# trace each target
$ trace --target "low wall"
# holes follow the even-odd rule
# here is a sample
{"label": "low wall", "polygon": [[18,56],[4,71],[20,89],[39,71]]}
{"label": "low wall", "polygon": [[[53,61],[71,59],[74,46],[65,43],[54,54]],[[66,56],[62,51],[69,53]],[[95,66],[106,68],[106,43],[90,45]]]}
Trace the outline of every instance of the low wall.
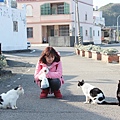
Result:
{"label": "low wall", "polygon": [[75,37],[73,36],[60,36],[58,37],[49,37],[48,40],[49,46],[60,47],[74,47],[75,39]]}

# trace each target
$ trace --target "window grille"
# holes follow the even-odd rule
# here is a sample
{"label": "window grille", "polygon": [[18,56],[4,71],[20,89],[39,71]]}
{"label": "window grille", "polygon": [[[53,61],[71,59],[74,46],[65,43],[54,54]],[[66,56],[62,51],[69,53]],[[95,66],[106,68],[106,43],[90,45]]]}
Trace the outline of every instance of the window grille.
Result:
{"label": "window grille", "polygon": [[13,21],[13,30],[14,32],[18,32],[18,22],[17,21]]}
{"label": "window grille", "polygon": [[51,13],[50,3],[45,3],[47,4],[41,5],[41,15],[50,15]]}
{"label": "window grille", "polygon": [[45,15],[58,14],[69,14],[70,12],[70,8],[69,4],[64,2],[65,3],[56,3],[56,6],[58,7],[54,8],[53,9],[52,4],[48,3],[44,4],[40,6],[41,15]]}
{"label": "window grille", "polygon": [[59,36],[69,36],[69,25],[60,25],[59,28]]}
{"label": "window grille", "polygon": [[33,38],[33,29],[34,28],[31,27],[27,28],[27,38]]}
{"label": "window grille", "polygon": [[64,14],[69,14],[70,12],[70,8],[68,3],[64,3]]}
{"label": "window grille", "polygon": [[60,14],[64,14],[64,4],[58,4],[57,7],[57,13]]}

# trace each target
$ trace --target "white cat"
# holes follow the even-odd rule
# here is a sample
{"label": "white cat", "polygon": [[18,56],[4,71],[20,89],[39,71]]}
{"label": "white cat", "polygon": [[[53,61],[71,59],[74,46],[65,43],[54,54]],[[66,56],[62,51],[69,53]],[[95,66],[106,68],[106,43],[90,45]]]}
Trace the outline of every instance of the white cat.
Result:
{"label": "white cat", "polygon": [[17,109],[16,103],[18,98],[20,97],[18,96],[24,94],[24,90],[19,84],[19,87],[17,87],[8,91],[7,93],[2,93],[0,96],[0,108],[6,108]]}
{"label": "white cat", "polygon": [[49,83],[47,77],[46,79],[46,75],[49,71],[50,70],[46,67],[43,67],[41,71],[39,72],[41,72],[39,76],[39,81],[40,79],[41,83],[40,87],[43,89],[48,88],[49,87]]}
{"label": "white cat", "polygon": [[100,104],[105,104],[116,105],[119,103],[115,102],[106,102],[105,100],[105,96],[103,92],[98,88],[88,83],[85,83],[83,79],[82,81],[78,81],[78,86],[80,87],[81,86],[83,92],[86,98],[86,101],[84,103]]}
{"label": "white cat", "polygon": [[50,71],[49,70],[47,67],[43,67],[40,71],[39,80],[43,80],[41,79],[46,78],[46,74]]}

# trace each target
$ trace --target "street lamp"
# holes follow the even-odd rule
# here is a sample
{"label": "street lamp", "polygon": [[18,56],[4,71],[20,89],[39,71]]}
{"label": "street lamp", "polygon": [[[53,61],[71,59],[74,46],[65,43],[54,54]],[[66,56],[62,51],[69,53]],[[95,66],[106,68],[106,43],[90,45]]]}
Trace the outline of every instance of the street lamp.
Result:
{"label": "street lamp", "polygon": [[120,16],[120,15],[118,15],[117,20],[117,41],[119,41],[119,29],[118,20]]}

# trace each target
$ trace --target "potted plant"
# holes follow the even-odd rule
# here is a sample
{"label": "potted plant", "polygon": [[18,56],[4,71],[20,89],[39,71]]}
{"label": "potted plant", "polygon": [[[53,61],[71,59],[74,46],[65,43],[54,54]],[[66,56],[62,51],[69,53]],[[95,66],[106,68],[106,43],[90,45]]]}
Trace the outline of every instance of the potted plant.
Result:
{"label": "potted plant", "polygon": [[85,56],[85,49],[84,51],[85,47],[84,45],[76,45],[75,47],[75,51],[77,55]]}
{"label": "potted plant", "polygon": [[80,52],[79,45],[75,45],[75,53],[78,55],[80,55]]}
{"label": "potted plant", "polygon": [[119,56],[116,54],[118,54],[118,50],[115,48],[107,48],[109,49],[104,49],[101,53],[102,55],[101,60],[105,62],[111,63],[115,62],[119,62]]}
{"label": "potted plant", "polygon": [[85,57],[90,58],[92,58],[92,54],[91,50],[93,45],[89,44],[91,45],[88,45],[84,47],[85,53]]}
{"label": "potted plant", "polygon": [[102,50],[100,46],[93,45],[91,52],[92,52],[92,59],[99,60],[101,60],[101,52]]}
{"label": "potted plant", "polygon": [[6,57],[4,55],[0,54],[0,76],[2,73],[2,69],[7,66],[7,64]]}
{"label": "potted plant", "polygon": [[80,56],[84,57],[85,55],[85,46],[83,45],[79,45],[80,55]]}

